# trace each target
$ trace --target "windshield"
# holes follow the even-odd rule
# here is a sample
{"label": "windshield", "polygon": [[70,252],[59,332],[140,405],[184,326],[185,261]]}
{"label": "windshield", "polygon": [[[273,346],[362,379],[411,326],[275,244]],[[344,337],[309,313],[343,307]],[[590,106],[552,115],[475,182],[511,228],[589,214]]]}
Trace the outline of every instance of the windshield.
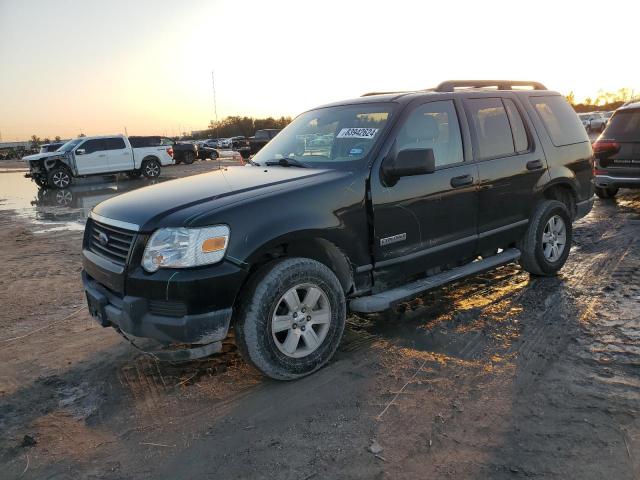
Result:
{"label": "windshield", "polygon": [[382,131],[390,118],[394,108],[393,104],[377,103],[347,105],[317,109],[301,114],[256,154],[252,161],[260,165],[284,159],[293,159],[305,165],[329,167],[359,160],[368,155],[374,145],[382,135]]}
{"label": "windshield", "polygon": [[80,143],[83,139],[84,138],[77,138],[79,139],[74,139],[67,142],[60,147],[57,151],[66,152],[70,151],[71,150]]}
{"label": "windshield", "polygon": [[592,115],[590,114],[580,114],[579,117],[580,119],[585,120],[590,119],[588,118]]}

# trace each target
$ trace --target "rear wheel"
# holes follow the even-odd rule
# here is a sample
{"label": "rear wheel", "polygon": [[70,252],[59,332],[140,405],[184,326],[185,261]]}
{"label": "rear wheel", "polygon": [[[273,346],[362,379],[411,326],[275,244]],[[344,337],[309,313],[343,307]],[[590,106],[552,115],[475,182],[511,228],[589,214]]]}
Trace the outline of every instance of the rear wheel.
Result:
{"label": "rear wheel", "polygon": [[619,188],[617,187],[595,187],[595,192],[598,197],[602,199],[607,199],[615,197],[619,190]]}
{"label": "rear wheel", "polygon": [[209,158],[213,160],[216,160],[219,156],[218,152],[215,150],[214,150],[208,155],[208,159]]}
{"label": "rear wheel", "polygon": [[160,174],[161,170],[161,166],[157,159],[150,159],[143,162],[142,169],[142,174],[147,178],[157,178]]}
{"label": "rear wheel", "polygon": [[314,372],[327,363],[335,352],[343,333],[346,319],[346,304],[342,286],[332,271],[324,265],[314,260],[303,258],[290,258],[270,264],[257,273],[247,286],[239,303],[235,321],[235,333],[239,351],[247,361],[265,375],[278,380],[290,380],[299,378]]}
{"label": "rear wheel", "polygon": [[51,170],[50,169],[47,179],[47,186],[50,186],[54,188],[61,189],[67,188],[71,184],[72,180],[71,175],[67,169],[63,167],[57,167]]}
{"label": "rear wheel", "polygon": [[192,152],[185,152],[182,162],[188,165],[189,165],[193,163],[195,159],[195,154]]}
{"label": "rear wheel", "polygon": [[528,229],[525,235],[518,245],[521,252],[520,263],[525,270],[535,275],[548,276],[554,275],[562,268],[568,257],[572,241],[572,229],[571,216],[567,207],[564,203],[556,200],[547,200],[540,203],[536,209],[530,221]]}

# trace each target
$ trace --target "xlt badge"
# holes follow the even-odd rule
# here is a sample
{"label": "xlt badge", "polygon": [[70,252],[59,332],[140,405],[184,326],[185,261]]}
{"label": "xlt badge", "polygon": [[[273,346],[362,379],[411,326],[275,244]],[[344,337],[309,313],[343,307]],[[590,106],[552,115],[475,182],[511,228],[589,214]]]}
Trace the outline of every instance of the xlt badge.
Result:
{"label": "xlt badge", "polygon": [[385,246],[394,243],[400,242],[406,240],[406,233],[401,233],[389,237],[383,238],[380,241],[380,246]]}

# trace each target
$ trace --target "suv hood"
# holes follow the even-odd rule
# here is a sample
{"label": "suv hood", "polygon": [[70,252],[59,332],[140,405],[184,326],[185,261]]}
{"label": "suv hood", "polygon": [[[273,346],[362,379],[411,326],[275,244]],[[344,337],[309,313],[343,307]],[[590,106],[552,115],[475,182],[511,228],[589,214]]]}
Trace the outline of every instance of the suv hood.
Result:
{"label": "suv hood", "polygon": [[[162,226],[181,226],[194,214],[210,211],[231,203],[285,189],[289,189],[309,183],[316,183],[336,174],[336,170],[327,170],[278,166],[270,167],[240,166],[227,168],[207,173],[161,183],[123,194],[100,203],[91,211],[96,214],[114,220],[138,225],[141,231],[147,231]],[[161,225],[156,225],[163,219],[171,215],[171,219]],[[183,210],[186,215],[172,215]]]}
{"label": "suv hood", "polygon": [[24,161],[29,161],[47,159],[45,158],[59,157],[64,156],[65,152],[61,152],[55,151],[56,152],[51,152],[41,153],[30,155],[22,157],[23,162]]}

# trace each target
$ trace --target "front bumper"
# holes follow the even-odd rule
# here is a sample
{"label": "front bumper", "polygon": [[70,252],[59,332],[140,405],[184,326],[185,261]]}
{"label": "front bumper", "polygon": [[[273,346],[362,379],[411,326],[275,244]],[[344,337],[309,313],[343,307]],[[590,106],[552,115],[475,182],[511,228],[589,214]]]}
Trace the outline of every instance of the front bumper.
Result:
{"label": "front bumper", "polygon": [[152,300],[142,297],[126,295],[121,297],[99,283],[83,270],[82,277],[90,314],[104,327],[112,326],[117,328],[126,334],[138,337],[150,338],[165,343],[206,344],[223,340],[227,335],[233,311],[232,306],[199,313],[160,315],[151,311]]}
{"label": "front bumper", "polygon": [[610,175],[595,175],[595,186],[602,188],[614,187],[623,188],[640,188],[640,176],[636,177],[622,177],[609,174]]}

